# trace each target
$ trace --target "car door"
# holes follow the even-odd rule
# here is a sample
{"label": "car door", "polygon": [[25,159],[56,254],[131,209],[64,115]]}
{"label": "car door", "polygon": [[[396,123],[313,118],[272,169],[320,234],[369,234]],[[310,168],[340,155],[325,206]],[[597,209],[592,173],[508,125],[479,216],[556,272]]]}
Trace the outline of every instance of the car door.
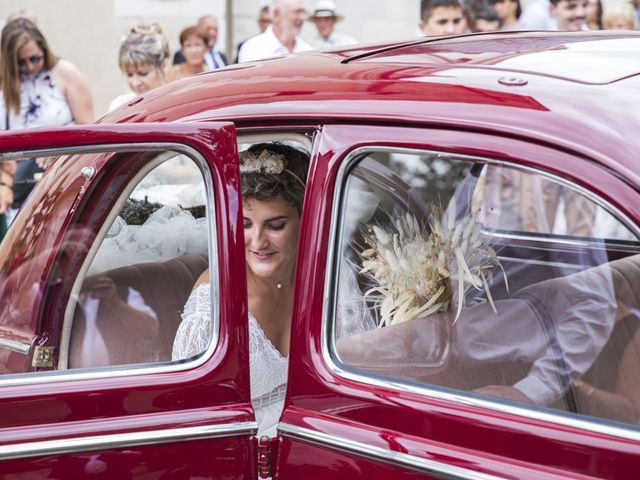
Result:
{"label": "car door", "polygon": [[494,479],[625,478],[632,476],[640,456],[637,362],[637,283],[639,199],[633,173],[623,178],[606,166],[612,159],[587,157],[537,141],[452,129],[339,125],[324,127],[307,193],[299,250],[315,254],[299,255],[288,396],[279,427],[280,442],[276,473],[280,478],[407,478]]}
{"label": "car door", "polygon": [[[3,136],[0,145],[1,161],[35,158],[49,166],[27,200],[0,247],[0,277],[2,284],[0,335],[0,477],[9,478],[256,478],[251,438],[257,432],[249,395],[246,285],[242,237],[237,150],[234,125],[226,123],[77,126],[43,131],[34,130]],[[182,324],[180,314],[202,272],[208,272],[211,305],[205,305],[211,328],[202,333],[200,345],[181,344],[183,353],[177,356],[174,341]]]}

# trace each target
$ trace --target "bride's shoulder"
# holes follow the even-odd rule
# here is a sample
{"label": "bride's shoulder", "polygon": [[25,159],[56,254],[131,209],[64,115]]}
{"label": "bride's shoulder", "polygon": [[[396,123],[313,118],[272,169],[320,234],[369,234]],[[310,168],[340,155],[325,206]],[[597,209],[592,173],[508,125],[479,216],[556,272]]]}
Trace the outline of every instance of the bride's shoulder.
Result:
{"label": "bride's shoulder", "polygon": [[197,289],[204,284],[208,283],[210,279],[210,272],[208,268],[207,270],[200,275],[200,276],[196,281],[193,287],[193,291]]}

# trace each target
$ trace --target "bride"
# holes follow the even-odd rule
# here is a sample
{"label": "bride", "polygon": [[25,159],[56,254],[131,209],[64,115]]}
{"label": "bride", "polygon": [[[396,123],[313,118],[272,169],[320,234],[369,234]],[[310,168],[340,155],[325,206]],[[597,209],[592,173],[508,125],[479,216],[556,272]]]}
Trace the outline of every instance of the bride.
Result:
{"label": "bride", "polygon": [[[275,436],[277,423],[282,410],[286,388],[295,265],[300,221],[308,163],[307,155],[288,145],[273,143],[254,144],[240,155],[240,165],[243,205],[249,315],[250,385],[252,402],[258,425],[258,437],[264,435]],[[174,342],[172,356],[174,360],[189,358],[206,350],[211,336],[211,306],[208,269],[197,281],[186,304]]]}

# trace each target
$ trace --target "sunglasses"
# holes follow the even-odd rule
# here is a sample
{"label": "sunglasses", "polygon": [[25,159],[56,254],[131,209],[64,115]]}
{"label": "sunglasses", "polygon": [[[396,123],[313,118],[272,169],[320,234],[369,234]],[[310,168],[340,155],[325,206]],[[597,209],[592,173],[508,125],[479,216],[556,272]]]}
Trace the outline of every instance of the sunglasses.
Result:
{"label": "sunglasses", "polygon": [[18,59],[18,66],[21,67],[26,67],[28,62],[29,64],[35,65],[39,64],[43,59],[43,55],[34,55],[24,59]]}

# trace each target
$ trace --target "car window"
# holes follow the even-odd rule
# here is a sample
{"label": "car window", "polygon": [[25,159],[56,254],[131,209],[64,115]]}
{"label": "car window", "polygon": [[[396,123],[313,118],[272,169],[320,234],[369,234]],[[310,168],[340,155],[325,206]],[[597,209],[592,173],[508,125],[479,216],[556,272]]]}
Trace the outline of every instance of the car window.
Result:
{"label": "car window", "polygon": [[640,384],[634,375],[640,365],[639,296],[633,291],[640,280],[640,242],[613,208],[576,185],[535,170],[440,153],[372,151],[362,155],[347,169],[340,202],[334,314],[331,326],[331,349],[339,366],[366,376],[428,386],[441,392],[469,395],[635,424],[640,420]]}
{"label": "car window", "polygon": [[[173,356],[173,341],[187,300],[198,279],[210,265],[215,273],[210,275],[212,288],[217,286],[215,243],[210,195],[205,195],[205,183],[211,183],[204,161],[178,152],[153,150],[104,152],[98,151],[57,157],[40,157],[19,162],[41,163],[47,170],[43,176],[36,176],[30,181],[39,187],[26,192],[24,205],[15,218],[0,246],[0,314],[0,374],[156,364],[170,362]],[[206,341],[216,338],[217,317],[212,314]]]}
{"label": "car window", "polygon": [[[164,152],[150,155],[146,165],[118,198],[101,233],[91,247],[88,262],[77,279],[75,293],[71,296],[61,342],[59,369],[108,367],[119,365],[145,364],[171,361],[174,337],[181,322],[181,314],[196,282],[208,266],[209,225],[207,219],[211,207],[206,200],[203,173],[194,160],[183,154]],[[209,340],[213,332],[207,332]]]}

